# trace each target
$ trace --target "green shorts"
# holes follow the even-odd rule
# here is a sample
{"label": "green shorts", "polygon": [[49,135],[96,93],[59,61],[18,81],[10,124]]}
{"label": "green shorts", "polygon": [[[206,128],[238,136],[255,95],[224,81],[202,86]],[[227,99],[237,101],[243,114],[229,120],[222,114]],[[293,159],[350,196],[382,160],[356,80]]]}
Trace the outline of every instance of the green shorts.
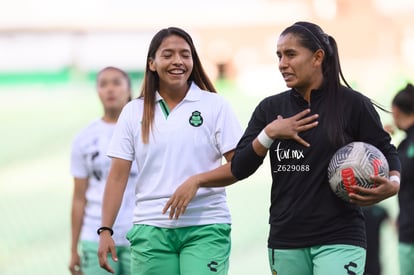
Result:
{"label": "green shorts", "polygon": [[340,275],[363,275],[365,265],[366,251],[364,248],[358,246],[346,245],[325,245],[321,246],[314,246],[309,248],[297,249],[268,249],[269,261],[272,275],[325,275],[329,274]]}
{"label": "green shorts", "polygon": [[[110,274],[107,271],[100,267],[98,257],[98,248],[99,244],[95,242],[89,241],[81,241],[80,245],[82,253],[81,260],[81,269],[84,275],[106,275]],[[114,270],[117,275],[131,275],[130,258],[130,250],[129,246],[116,246],[116,251],[118,259],[118,262],[114,262],[108,254],[108,262]]]}
{"label": "green shorts", "polygon": [[128,232],[127,237],[131,244],[131,270],[133,275],[159,275],[163,274],[174,275],[225,275],[228,273],[231,244],[230,233],[232,227],[228,224],[214,224],[210,225],[195,226],[169,229],[145,225],[134,225],[132,229]]}
{"label": "green shorts", "polygon": [[414,244],[405,243],[399,242],[398,246],[399,258],[400,271],[400,275],[413,275],[414,273]]}

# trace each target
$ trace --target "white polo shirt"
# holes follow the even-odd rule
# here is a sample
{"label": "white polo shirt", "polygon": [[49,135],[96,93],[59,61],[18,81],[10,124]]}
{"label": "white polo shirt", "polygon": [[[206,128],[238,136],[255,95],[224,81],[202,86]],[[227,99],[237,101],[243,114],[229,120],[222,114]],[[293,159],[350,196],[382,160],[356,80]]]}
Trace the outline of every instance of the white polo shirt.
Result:
{"label": "white polo shirt", "polygon": [[242,134],[242,129],[236,116],[227,101],[220,95],[201,90],[194,82],[184,99],[170,112],[157,92],[153,128],[149,135],[149,144],[143,144],[141,134],[141,125],[144,102],[142,98],[133,100],[125,106],[119,118],[108,152],[109,156],[131,161],[136,160],[139,172],[135,193],[136,197],[136,204],[134,212],[134,224],[144,224],[166,228],[171,228],[218,223],[231,223],[230,215],[226,200],[225,188],[200,188],[195,196],[186,209],[186,213],[177,220],[170,220],[168,214],[162,214],[162,210],[169,199],[179,185],[192,175],[211,170],[221,165],[223,154],[235,148]]}
{"label": "white polo shirt", "polygon": [[[98,242],[99,240],[96,231],[101,225],[102,201],[107,177],[110,169],[111,159],[106,155],[111,138],[115,128],[115,123],[106,123],[101,118],[94,121],[77,134],[72,144],[70,169],[73,177],[78,178],[88,178],[88,183],[86,197],[87,202],[83,219],[80,239],[82,240]],[[122,204],[116,220],[113,227],[114,231],[114,239],[117,245],[129,245],[129,241],[126,238],[126,234],[132,227],[133,208],[135,202],[135,198],[133,194],[138,172],[135,165],[131,171],[127,187],[127,191],[124,195]]]}

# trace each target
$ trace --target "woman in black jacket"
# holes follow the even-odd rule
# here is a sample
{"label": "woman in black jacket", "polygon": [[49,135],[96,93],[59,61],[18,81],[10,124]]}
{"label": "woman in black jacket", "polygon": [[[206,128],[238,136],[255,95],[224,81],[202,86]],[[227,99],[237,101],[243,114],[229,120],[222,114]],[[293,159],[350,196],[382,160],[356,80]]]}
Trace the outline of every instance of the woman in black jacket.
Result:
{"label": "woman in black jacket", "polygon": [[[390,142],[390,137],[383,129],[379,116],[369,98],[351,89],[344,79],[340,67],[337,45],[333,37],[327,34],[317,25],[307,22],[297,22],[283,31],[278,40],[277,53],[279,60],[279,69],[290,90],[266,98],[256,107],[244,135],[239,143],[232,161],[232,173],[239,180],[250,176],[261,165],[268,150],[270,154],[272,180],[270,215],[270,231],[268,241],[270,267],[275,274],[305,275],[348,274],[363,274],[364,269],[366,241],[364,219],[359,206],[371,205],[396,194],[399,189],[399,176],[400,164],[396,149]],[[380,149],[386,157],[390,167],[391,179],[376,176],[371,178],[379,185],[374,189],[367,189],[356,186],[350,195],[350,203],[341,200],[330,190],[327,174],[328,163],[337,149],[344,145],[354,141],[361,141],[369,143]],[[280,134],[281,117],[290,117],[307,109],[310,114],[319,114],[318,126],[300,133],[300,138],[306,141],[305,145]]]}
{"label": "woman in black jacket", "polygon": [[[279,59],[279,69],[289,90],[266,98],[260,102],[253,113],[246,130],[237,147],[231,163],[231,173],[227,170],[228,166],[221,167],[223,173],[216,173],[219,177],[211,178],[201,174],[190,178],[180,186],[167,204],[165,208],[182,209],[200,187],[223,186],[248,177],[253,174],[262,163],[269,150],[270,156],[272,180],[268,246],[270,267],[273,274],[306,275],[349,274],[363,274],[365,261],[366,236],[364,219],[360,206],[371,205],[396,194],[399,189],[399,178],[400,164],[396,149],[391,143],[390,135],[384,131],[378,114],[369,98],[351,89],[342,76],[337,46],[333,37],[327,34],[317,25],[307,22],[298,22],[282,31],[277,46],[277,55]],[[334,153],[342,146],[353,141],[361,141],[372,144],[382,151],[386,157],[390,168],[390,178],[372,176],[378,187],[370,190],[355,185],[353,191],[349,196],[351,202],[344,202],[335,195],[330,188],[327,175],[328,164]]]}

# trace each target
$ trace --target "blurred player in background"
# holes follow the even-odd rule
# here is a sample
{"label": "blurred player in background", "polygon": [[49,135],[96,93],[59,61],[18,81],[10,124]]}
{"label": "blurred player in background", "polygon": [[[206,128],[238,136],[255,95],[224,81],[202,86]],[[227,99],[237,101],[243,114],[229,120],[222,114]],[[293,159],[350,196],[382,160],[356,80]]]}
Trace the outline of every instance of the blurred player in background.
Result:
{"label": "blurred player in background", "polygon": [[229,267],[231,219],[224,188],[204,188],[199,190],[190,204],[178,206],[178,213],[185,212],[178,220],[173,212],[163,213],[163,208],[179,184],[192,175],[204,172],[209,181],[220,176],[223,169],[229,170],[229,164],[221,164],[223,156],[229,163],[243,130],[229,104],[216,91],[203,68],[190,35],[180,28],[172,27],[158,31],[150,43],[144,80],[140,97],[130,102],[121,113],[108,153],[112,158],[112,164],[106,187],[102,212],[103,217],[100,232],[99,258],[101,266],[110,272],[114,272],[106,257],[109,252],[116,260],[118,251],[114,247],[114,241],[111,237],[113,223],[123,196],[125,184],[134,159],[139,169],[136,191],[136,204],[133,221],[134,225],[127,236],[131,243],[132,274],[137,275],[226,275]]}
{"label": "blurred player in background", "polygon": [[402,165],[401,182],[400,191],[398,195],[399,205],[398,228],[399,238],[399,258],[401,275],[410,275],[414,274],[414,86],[408,83],[407,86],[396,94],[392,102],[392,110],[394,122],[397,128],[405,132],[406,136],[400,143],[398,147],[399,156]]}
{"label": "blurred player in background", "polygon": [[[74,178],[74,188],[72,206],[71,227],[72,231],[71,246],[71,256],[69,268],[73,275],[81,274],[86,275],[92,275],[107,274],[107,272],[100,268],[97,256],[98,248],[98,240],[97,229],[101,223],[101,213],[104,188],[109,171],[111,160],[107,155],[108,145],[113,134],[117,120],[122,109],[131,99],[131,82],[127,73],[116,67],[106,67],[98,73],[96,82],[98,95],[103,107],[103,116],[90,124],[77,135],[72,144],[71,161],[71,172]],[[128,190],[123,198],[122,205],[115,223],[113,237],[116,241],[119,261],[115,263],[110,259],[112,265],[117,274],[124,275],[130,274],[130,252],[129,243],[126,237],[127,230],[131,229],[134,204],[134,184],[138,175],[135,166],[128,177]]]}
{"label": "blurred player in background", "polygon": [[373,206],[361,207],[364,214],[366,226],[367,240],[367,245],[366,262],[364,275],[382,275],[381,252],[381,231],[382,227],[386,221],[390,219],[389,215],[386,209],[379,205],[371,205]]}

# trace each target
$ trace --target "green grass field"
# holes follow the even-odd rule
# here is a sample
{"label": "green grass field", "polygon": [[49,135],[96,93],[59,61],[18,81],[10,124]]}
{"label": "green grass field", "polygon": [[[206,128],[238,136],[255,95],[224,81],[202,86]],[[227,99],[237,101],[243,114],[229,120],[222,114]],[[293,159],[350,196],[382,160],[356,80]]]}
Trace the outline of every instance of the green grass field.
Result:
{"label": "green grass field", "polygon": [[[70,207],[72,192],[72,179],[69,172],[69,156],[71,141],[75,134],[90,121],[100,116],[101,110],[92,82],[79,84],[49,85],[0,86],[0,119],[2,132],[1,139],[0,168],[0,215],[1,219],[0,234],[0,274],[11,275],[70,274],[67,268],[70,248]],[[269,274],[267,260],[266,242],[268,231],[268,216],[270,181],[267,161],[255,175],[228,188],[228,199],[233,218],[233,228],[232,232],[233,244],[230,267],[230,275]],[[260,99],[238,93],[232,88],[221,83],[220,87],[223,95],[230,100],[244,127],[252,111]],[[383,253],[385,274],[398,274],[396,259],[396,236],[391,225],[386,225],[383,230]],[[392,215],[396,215],[396,202],[394,198],[382,203],[390,210]]]}

